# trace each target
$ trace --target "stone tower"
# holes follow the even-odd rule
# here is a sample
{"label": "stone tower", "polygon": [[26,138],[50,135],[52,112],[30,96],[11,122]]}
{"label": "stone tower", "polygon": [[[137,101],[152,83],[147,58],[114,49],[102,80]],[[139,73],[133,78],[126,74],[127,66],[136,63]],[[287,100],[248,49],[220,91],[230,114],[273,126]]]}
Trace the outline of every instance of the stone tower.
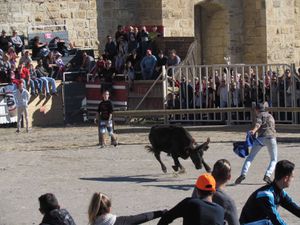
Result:
{"label": "stone tower", "polygon": [[296,63],[298,66],[300,62],[300,30],[299,26],[300,20],[300,0],[284,0],[286,1],[275,0],[176,0],[100,0],[98,10],[98,30],[101,41],[105,35],[109,34],[113,35],[118,24],[127,25],[160,25],[164,26],[164,35],[167,37],[194,37],[197,41],[197,47],[198,63],[203,64],[215,64],[224,63],[224,56],[231,56],[231,63]]}

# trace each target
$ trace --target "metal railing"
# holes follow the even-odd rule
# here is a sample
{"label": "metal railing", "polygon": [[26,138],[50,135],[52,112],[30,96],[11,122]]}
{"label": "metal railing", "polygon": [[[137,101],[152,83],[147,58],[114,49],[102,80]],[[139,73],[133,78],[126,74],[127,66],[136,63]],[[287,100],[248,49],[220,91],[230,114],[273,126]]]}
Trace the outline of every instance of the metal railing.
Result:
{"label": "metal railing", "polygon": [[[253,64],[249,65],[240,64],[236,65],[184,65],[173,67],[169,67],[166,73],[168,75],[165,83],[167,92],[166,101],[166,109],[184,109],[231,108],[236,108],[241,107],[245,109],[251,109],[252,105],[261,102],[267,102],[270,107],[281,107],[276,111],[272,112],[277,122],[282,123],[299,123],[299,113],[291,110],[279,110],[285,108],[291,108],[300,106],[300,82],[299,77],[295,75],[291,65],[283,64]],[[197,121],[204,122],[220,122],[229,124],[236,122],[240,123],[252,121],[251,114],[248,110],[232,112],[205,112],[182,114],[174,114],[169,116],[169,122],[193,122]]]}

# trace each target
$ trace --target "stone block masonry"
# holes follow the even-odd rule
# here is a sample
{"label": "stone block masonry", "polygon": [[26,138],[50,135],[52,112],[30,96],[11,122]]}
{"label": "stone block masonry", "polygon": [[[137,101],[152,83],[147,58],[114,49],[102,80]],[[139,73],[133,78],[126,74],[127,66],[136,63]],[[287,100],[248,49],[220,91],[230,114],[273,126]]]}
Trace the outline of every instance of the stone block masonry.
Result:
{"label": "stone block masonry", "polygon": [[[101,54],[103,52],[107,34],[114,36],[118,25],[134,25],[138,26],[145,25],[158,25],[164,27],[164,37],[194,37],[197,41],[197,57],[200,64],[214,64],[224,63],[224,55],[231,55],[231,63],[295,63],[298,67],[300,63],[300,0],[287,0],[283,1],[277,0],[181,0],[4,0],[0,1],[0,29],[5,29],[9,35],[12,28],[27,36],[27,28],[31,25],[48,25],[65,23],[68,29],[70,40],[80,47],[99,48]],[[96,45],[98,39],[101,46]]]}
{"label": "stone block masonry", "polygon": [[5,1],[0,1],[0,29],[3,29],[7,31],[8,35],[11,35],[12,29],[16,29],[19,34],[24,34],[27,38],[28,32],[28,26],[45,25],[66,24],[69,34],[69,38],[71,42],[75,42],[76,46],[80,47],[97,48],[96,42],[99,38],[94,34],[98,33],[97,28],[97,13],[96,0],[9,0]]}

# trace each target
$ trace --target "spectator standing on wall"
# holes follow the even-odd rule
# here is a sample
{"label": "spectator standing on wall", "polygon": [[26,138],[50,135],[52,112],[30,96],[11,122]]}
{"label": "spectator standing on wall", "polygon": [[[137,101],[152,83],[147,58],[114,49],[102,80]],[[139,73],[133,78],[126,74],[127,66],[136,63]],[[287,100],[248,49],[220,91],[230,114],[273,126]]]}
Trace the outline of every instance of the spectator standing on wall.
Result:
{"label": "spectator standing on wall", "polygon": [[29,92],[24,88],[24,84],[23,82],[19,82],[18,86],[18,90],[15,92],[15,96],[17,111],[17,128],[16,132],[18,133],[20,132],[21,122],[22,116],[24,115],[25,120],[26,132],[30,131],[29,130],[28,125],[28,104],[30,96]]}
{"label": "spectator standing on wall", "polygon": [[9,58],[7,54],[3,53],[3,60],[0,60],[0,81],[1,79],[3,83],[4,82],[10,83],[11,66],[10,61],[9,63]]}
{"label": "spectator standing on wall", "polygon": [[223,79],[222,78],[221,83],[218,89],[217,94],[219,96],[220,102],[220,108],[224,108],[227,107],[228,101],[228,91],[226,83],[227,82]]}
{"label": "spectator standing on wall", "polygon": [[117,74],[122,74],[124,70],[125,63],[124,54],[123,56],[122,52],[118,52],[118,53],[115,59],[115,69]]}
{"label": "spectator standing on wall", "polygon": [[7,53],[8,57],[9,55],[9,60],[10,64],[16,66],[16,64],[18,56],[15,51],[13,47],[9,47]]}
{"label": "spectator standing on wall", "polygon": [[176,66],[180,64],[181,60],[179,56],[177,55],[176,50],[172,49],[170,52],[170,55],[167,61],[167,65],[168,67],[171,66]]}
{"label": "spectator standing on wall", "polygon": [[140,52],[141,56],[145,56],[146,54],[146,52],[149,46],[148,44],[149,40],[149,34],[145,26],[142,26],[142,28],[140,34]]}
{"label": "spectator standing on wall", "polygon": [[105,67],[102,72],[102,77],[103,75],[104,82],[101,83],[101,90],[102,92],[107,91],[109,91],[109,93],[112,93],[113,89],[112,86],[113,78],[115,74],[115,70],[116,69],[112,68],[112,62],[109,60],[107,60]]}
{"label": "spectator standing on wall", "polygon": [[16,30],[13,30],[11,40],[11,42],[14,48],[17,55],[21,52],[23,55],[24,45],[24,44],[22,40],[19,35],[18,35]]}
{"label": "spectator standing on wall", "polygon": [[[175,66],[179,65],[181,61],[180,57],[176,54],[176,50],[172,49],[170,52],[167,62],[167,67],[174,66]],[[168,69],[168,76],[172,76],[174,72],[174,71],[170,69],[169,71]]]}
{"label": "spectator standing on wall", "polygon": [[140,58],[137,52],[137,50],[135,50],[127,57],[126,62],[127,64],[130,61],[134,69],[135,75],[135,80],[140,80],[141,78],[141,71],[140,62]]}
{"label": "spectator standing on wall", "polygon": [[152,55],[152,52],[149,48],[146,52],[146,55],[142,60],[140,64],[142,73],[142,76],[144,80],[149,80],[153,79],[153,73],[155,68],[156,62],[157,61],[156,57]]}
{"label": "spectator standing on wall", "polygon": [[137,35],[134,31],[134,29],[131,25],[129,28],[128,37],[128,52],[129,54],[133,52],[132,51],[137,49],[138,48],[138,44]]}
{"label": "spectator standing on wall", "polygon": [[135,72],[132,64],[131,61],[128,61],[125,68],[124,73],[127,78],[128,78],[129,90],[129,91],[133,91],[133,87],[135,78]]}
{"label": "spectator standing on wall", "polygon": [[105,54],[106,58],[112,61],[114,60],[114,58],[117,54],[117,48],[115,43],[110,35],[107,36],[107,41],[105,45]]}
{"label": "spectator standing on wall", "polygon": [[40,42],[40,38],[39,36],[35,36],[33,39],[32,55],[32,59],[33,58],[35,59],[40,58],[40,53],[43,48],[47,48],[47,43],[44,43]]}
{"label": "spectator standing on wall", "polygon": [[112,119],[113,107],[112,103],[109,98],[109,90],[108,92],[107,90],[103,92],[103,99],[98,106],[97,112],[96,115],[95,122],[98,126],[98,131],[99,145],[102,149],[105,145],[105,140],[104,136],[107,130],[108,133],[111,138],[111,145],[117,146],[117,140],[114,133],[113,132],[113,121]]}
{"label": "spectator standing on wall", "polygon": [[154,75],[154,79],[156,79],[162,72],[162,67],[165,66],[166,66],[168,59],[168,57],[164,55],[163,51],[161,49],[158,53],[157,61]]}
{"label": "spectator standing on wall", "polygon": [[32,63],[32,59],[31,58],[28,50],[27,49],[21,57],[19,61],[19,65],[22,64]]}
{"label": "spectator standing on wall", "polygon": [[98,76],[99,79],[105,67],[107,62],[102,55],[100,55],[96,63],[96,65],[92,72],[93,76],[92,80],[93,79],[94,81],[97,76]]}
{"label": "spectator standing on wall", "polygon": [[10,40],[8,36],[6,36],[6,31],[4,30],[2,30],[0,37],[0,49],[4,50],[3,51],[3,52],[7,52],[9,47],[11,46],[11,44]]}
{"label": "spectator standing on wall", "polygon": [[50,75],[44,67],[42,61],[40,60],[37,61],[38,64],[35,69],[36,69],[37,77],[41,79],[43,82],[43,86],[44,86],[46,91],[46,95],[50,95],[49,86],[50,84],[52,90],[51,95],[57,95],[57,92],[55,80],[51,77],[48,76]]}
{"label": "spectator standing on wall", "polygon": [[120,25],[118,25],[117,30],[115,34],[115,38],[117,45],[117,49],[119,49],[121,42],[126,42],[126,44],[128,40],[127,39],[127,33],[125,31],[124,26]]}
{"label": "spectator standing on wall", "polygon": [[80,68],[80,70],[85,71],[83,72],[87,73],[91,72],[93,67],[94,67],[95,63],[95,61],[93,57],[89,55],[88,55],[86,51],[85,50],[82,54],[82,62]]}
{"label": "spectator standing on wall", "polygon": [[158,37],[162,35],[156,30],[158,29],[157,26],[153,26],[151,29],[151,32],[149,32],[149,40],[151,41],[153,41]]}
{"label": "spectator standing on wall", "polygon": [[26,65],[28,66],[30,74],[30,78],[31,84],[30,82],[31,88],[31,95],[35,95],[35,96],[37,95],[36,90],[37,89],[39,94],[43,93],[42,92],[43,85],[43,81],[39,78],[38,79],[36,71],[35,69],[31,63],[27,63]]}

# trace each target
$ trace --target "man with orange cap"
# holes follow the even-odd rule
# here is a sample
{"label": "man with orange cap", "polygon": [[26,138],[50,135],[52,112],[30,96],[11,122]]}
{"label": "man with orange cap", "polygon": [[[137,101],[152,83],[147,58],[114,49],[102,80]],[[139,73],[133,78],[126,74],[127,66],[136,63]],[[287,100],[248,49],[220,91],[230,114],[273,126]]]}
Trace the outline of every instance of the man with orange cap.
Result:
{"label": "man with orange cap", "polygon": [[174,219],[182,217],[183,219],[183,225],[224,225],[224,210],[221,206],[217,204],[212,202],[212,197],[216,189],[216,182],[214,178],[211,174],[206,173],[199,176],[195,185],[199,194],[199,198],[186,198],[180,202],[174,207],[164,214],[158,223],[158,225],[166,225],[171,223]]}

